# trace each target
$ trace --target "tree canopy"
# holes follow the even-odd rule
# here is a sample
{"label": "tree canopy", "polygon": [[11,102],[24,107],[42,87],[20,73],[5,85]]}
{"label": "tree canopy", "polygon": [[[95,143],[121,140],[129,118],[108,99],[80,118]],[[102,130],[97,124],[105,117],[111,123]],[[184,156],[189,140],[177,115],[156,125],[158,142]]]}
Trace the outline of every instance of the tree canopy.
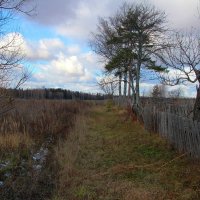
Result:
{"label": "tree canopy", "polygon": [[[167,30],[165,26],[166,21],[166,17],[165,13],[157,9],[153,6],[149,4],[147,5],[142,3],[138,4],[132,4],[124,3],[115,15],[105,19],[100,18],[97,28],[97,32],[92,34],[92,38],[90,43],[93,50],[102,57],[105,64],[105,71],[113,74],[117,77],[119,77],[119,84],[128,82],[129,90],[129,97],[132,90],[132,103],[139,106],[140,102],[140,88],[141,70],[144,69],[154,71],[164,71],[166,68],[156,64],[155,59],[159,53],[161,48],[165,48],[164,37],[165,33]],[[121,79],[123,75],[124,79]],[[119,94],[121,94],[120,90]]]}

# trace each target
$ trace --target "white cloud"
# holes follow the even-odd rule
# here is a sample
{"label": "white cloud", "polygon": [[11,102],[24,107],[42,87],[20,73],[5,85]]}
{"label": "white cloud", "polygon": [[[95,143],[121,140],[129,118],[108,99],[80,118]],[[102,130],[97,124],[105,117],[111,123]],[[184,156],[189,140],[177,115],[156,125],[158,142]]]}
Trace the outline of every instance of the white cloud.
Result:
{"label": "white cloud", "polygon": [[100,17],[107,17],[116,10],[122,1],[116,1],[110,0],[112,1],[107,1],[87,0],[89,1],[84,1],[80,3],[75,12],[76,17],[68,19],[59,24],[56,28],[57,33],[58,33],[64,36],[69,37],[77,38],[83,40],[87,40],[90,36],[91,31],[95,31],[99,16]]}
{"label": "white cloud", "polygon": [[49,66],[51,66],[56,76],[57,75],[62,75],[66,76],[75,77],[84,75],[85,72],[83,67],[81,63],[78,60],[76,56],[72,56],[68,58],[66,58],[61,52],[60,54],[56,60],[51,61],[49,65],[47,66],[49,70]]}
{"label": "white cloud", "polygon": [[63,51],[70,52],[75,52],[75,48],[77,52],[78,47],[69,47],[65,47],[64,43],[58,38],[47,38],[41,39],[37,41],[26,40],[21,33],[9,33],[0,39],[0,49],[3,50],[4,48],[3,49],[4,45],[8,50],[18,52],[24,55],[30,61],[46,60],[47,61],[53,59],[58,53],[59,52]]}
{"label": "white cloud", "polygon": [[140,85],[140,95],[149,96],[151,93],[153,89],[153,86],[156,85],[152,83],[142,82]]}
{"label": "white cloud", "polygon": [[168,86],[167,89],[168,91],[172,91],[175,90],[180,89],[182,93],[181,95],[184,97],[187,97],[192,98],[196,97],[195,85],[193,84],[188,84],[186,85],[177,85],[172,87]]}
{"label": "white cloud", "polygon": [[189,28],[193,26],[193,27],[200,28],[198,9],[199,4],[199,0],[175,0],[167,0],[169,1],[163,0],[150,0],[155,6],[165,11],[170,24],[171,25],[176,28],[181,29]]}
{"label": "white cloud", "polygon": [[[66,46],[61,40],[56,38],[48,39],[43,38],[38,41],[25,40],[21,34],[19,34],[18,38],[22,46],[23,51],[27,54],[27,60],[32,67],[33,71],[32,77],[23,87],[40,87],[44,86],[49,87],[63,87],[68,88],[69,84],[72,89],[74,85],[78,85],[86,89],[90,87],[88,84],[89,83],[93,85],[96,84],[96,76],[94,72],[95,71],[100,69],[96,63],[96,56],[91,52],[85,53],[81,53],[81,49],[79,45],[73,44]],[[46,62],[40,62],[44,60]],[[86,84],[86,86],[83,85]]]}
{"label": "white cloud", "polygon": [[79,56],[66,56],[62,53],[60,53],[56,58],[52,60],[47,64],[42,65],[38,66],[33,75],[32,79],[26,84],[29,85],[34,82],[38,84],[36,85],[41,87],[44,86],[48,87],[49,86],[54,87],[58,86],[63,87],[65,87],[70,84],[80,84],[78,85],[89,83],[95,84],[95,78],[91,71],[85,66],[81,63],[78,57]]}
{"label": "white cloud", "polygon": [[27,59],[35,61],[38,60],[47,60],[52,59],[55,55],[56,52],[61,50],[64,49],[64,45],[62,41],[60,39],[56,38],[52,38],[50,39],[40,39],[40,40],[35,42],[33,41],[27,41],[24,39],[23,43],[25,54],[27,58]]}
{"label": "white cloud", "polygon": [[[70,0],[57,0],[56,2],[52,0],[44,0],[42,1],[36,0],[37,4],[37,16],[33,19],[39,23],[48,26],[53,26],[59,34],[69,37],[78,38],[84,40],[88,38],[91,31],[94,31],[99,17],[108,17],[113,15],[125,1],[121,0],[115,1],[117,0],[81,0],[83,1],[78,0],[74,1]],[[198,9],[196,8],[200,5],[198,0],[167,0],[146,0],[147,3],[151,3],[161,10],[165,11],[169,20],[169,24],[177,28],[183,28],[192,26],[196,27],[200,27]],[[133,0],[127,0],[127,2],[133,3]],[[142,0],[138,0],[135,2],[145,2]],[[52,12],[54,17],[48,17],[52,15]]]}
{"label": "white cloud", "polygon": [[78,44],[74,44],[66,45],[58,38],[44,38],[37,41],[26,40],[22,35],[20,35],[20,39],[22,44],[22,48],[26,57],[28,60],[33,62],[38,61],[50,61],[55,58],[61,53],[63,53],[67,55],[77,55],[81,53],[81,49],[79,45]]}
{"label": "white cloud", "polygon": [[77,54],[81,52],[81,49],[79,45],[75,44],[73,45],[71,45],[67,47],[67,53],[72,54]]}
{"label": "white cloud", "polygon": [[83,59],[84,58],[89,62],[93,64],[97,62],[97,55],[95,54],[91,51],[88,52],[82,55]]}
{"label": "white cloud", "polygon": [[87,65],[87,68],[91,70],[91,71],[102,70],[103,70],[103,65],[104,67],[103,63],[102,63],[99,61],[100,59],[94,52],[90,51],[86,52],[88,53],[84,53],[80,55],[80,59],[83,64]]}

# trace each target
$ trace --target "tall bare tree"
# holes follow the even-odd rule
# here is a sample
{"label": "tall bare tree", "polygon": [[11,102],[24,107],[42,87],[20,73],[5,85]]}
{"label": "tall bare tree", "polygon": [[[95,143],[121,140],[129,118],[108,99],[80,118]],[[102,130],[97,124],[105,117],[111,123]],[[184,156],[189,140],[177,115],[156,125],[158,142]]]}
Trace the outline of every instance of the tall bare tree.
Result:
{"label": "tall bare tree", "polygon": [[162,54],[161,60],[168,68],[168,73],[161,73],[161,76],[160,76],[162,83],[173,86],[176,85],[180,84],[197,83],[196,88],[197,91],[196,100],[194,107],[194,112],[193,119],[199,121],[200,121],[200,37],[198,33],[193,28],[190,32],[180,33],[176,33],[172,36],[173,40],[170,43],[174,45],[169,45],[169,47],[164,50]]}
{"label": "tall bare tree", "polygon": [[32,10],[27,10],[26,4],[31,1],[25,0],[1,0],[0,3],[0,114],[6,112],[12,108],[13,104],[12,105],[13,100],[8,93],[6,88],[11,87],[17,88],[27,80],[28,74],[26,69],[23,65],[24,56],[22,51],[21,46],[22,41],[20,39],[20,35],[11,28],[12,27],[11,23],[17,13],[22,13],[27,15],[31,14]]}

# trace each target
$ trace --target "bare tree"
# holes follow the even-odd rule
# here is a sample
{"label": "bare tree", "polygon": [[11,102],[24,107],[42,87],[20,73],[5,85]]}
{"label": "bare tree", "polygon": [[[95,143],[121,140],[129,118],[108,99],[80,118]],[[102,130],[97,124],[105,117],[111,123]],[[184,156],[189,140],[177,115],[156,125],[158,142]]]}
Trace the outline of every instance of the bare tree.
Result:
{"label": "bare tree", "polygon": [[10,24],[14,17],[18,13],[23,13],[29,15],[32,10],[27,10],[26,7],[27,2],[31,2],[27,0],[0,0],[0,114],[4,113],[13,108],[13,100],[8,92],[7,88],[11,87],[13,88],[17,88],[26,81],[28,76],[28,72],[23,65],[23,61],[25,57],[22,52],[21,45],[22,41],[20,39],[20,35],[13,30],[7,28],[11,26]]}
{"label": "bare tree", "polygon": [[200,121],[200,38],[197,32],[193,29],[189,32],[181,33],[175,33],[173,36],[173,41],[170,42],[174,45],[172,45],[168,47],[168,48],[164,50],[162,55],[161,60],[168,68],[168,72],[166,73],[161,73],[160,76],[162,83],[173,86],[178,84],[197,83],[196,87],[197,91],[196,101],[194,107],[194,112],[193,119],[199,121]]}
{"label": "bare tree", "polygon": [[183,97],[183,93],[184,94],[182,89],[180,87],[176,89],[174,89],[168,92],[168,96],[172,98],[178,98]]}
{"label": "bare tree", "polygon": [[100,83],[98,83],[101,89],[105,94],[109,95],[110,98],[113,98],[113,96],[117,89],[118,85],[118,80],[115,80],[117,79],[110,76],[105,76],[107,77],[103,77],[99,82]]}

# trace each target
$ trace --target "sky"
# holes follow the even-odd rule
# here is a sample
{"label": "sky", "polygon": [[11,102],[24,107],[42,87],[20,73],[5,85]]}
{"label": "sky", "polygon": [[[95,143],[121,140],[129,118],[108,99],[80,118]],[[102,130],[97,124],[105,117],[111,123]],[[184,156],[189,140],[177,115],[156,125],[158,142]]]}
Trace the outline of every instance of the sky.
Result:
{"label": "sky", "polygon": [[[97,81],[101,76],[103,68],[103,63],[99,62],[99,58],[90,48],[88,42],[91,36],[91,32],[95,32],[99,17],[108,17],[114,14],[124,1],[120,0],[47,0],[34,0],[33,4],[36,6],[33,16],[26,16],[22,15],[18,16],[14,23],[18,26],[19,37],[22,42],[23,48],[27,58],[26,63],[30,70],[32,75],[23,86],[25,88],[40,88],[44,87],[49,88],[62,88],[87,92],[95,92],[99,91]],[[199,0],[146,0],[145,2],[154,4],[159,9],[165,11],[169,24],[172,28],[183,29],[193,27],[200,28],[200,20],[198,12],[200,5]],[[182,86],[186,96],[195,96],[195,85],[189,85],[187,86]],[[141,91],[146,93],[152,88],[154,83],[145,80],[141,85]],[[126,2],[141,2],[139,1],[129,0]]]}

